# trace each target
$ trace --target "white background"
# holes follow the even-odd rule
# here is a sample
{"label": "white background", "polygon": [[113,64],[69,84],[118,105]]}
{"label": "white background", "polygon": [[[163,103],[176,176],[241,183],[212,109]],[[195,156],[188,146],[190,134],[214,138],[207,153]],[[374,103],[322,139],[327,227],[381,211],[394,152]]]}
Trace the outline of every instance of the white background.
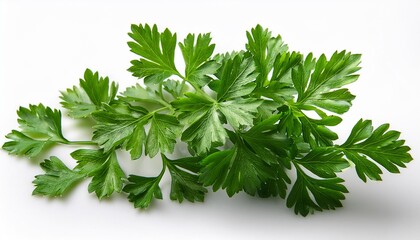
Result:
{"label": "white background", "polygon": [[[156,23],[162,28],[167,27],[178,33],[178,40],[190,33],[211,32],[218,52],[243,48],[246,40],[245,31],[259,23],[281,35],[290,48],[306,54],[312,51],[317,56],[324,52],[329,55],[335,51],[344,49],[363,54],[361,76],[358,82],[349,87],[357,97],[353,107],[344,117],[343,123],[335,129],[344,139],[359,118],[373,119],[375,126],[388,121],[391,127],[402,132],[402,136],[412,148],[413,161],[399,175],[384,174],[382,182],[362,183],[351,168],[342,175],[349,190],[343,209],[328,211],[303,218],[294,214],[281,199],[259,199],[240,194],[230,199],[222,192],[208,194],[205,202],[196,204],[171,202],[168,197],[170,183],[167,178],[161,183],[165,200],[155,202],[148,211],[135,210],[122,194],[99,203],[93,194],[87,194],[87,181],[77,187],[64,199],[50,199],[31,196],[33,176],[42,172],[38,166],[39,160],[19,159],[0,150],[0,239],[121,239],[125,238],[142,239],[420,239],[420,175],[419,118],[420,20],[420,1],[260,1],[80,1],[0,1],[0,96],[1,118],[0,135],[3,136],[17,127],[15,110],[19,107],[40,102],[59,109],[59,91],[76,84],[87,66],[119,82],[121,89],[137,82],[126,70],[134,56],[130,53],[126,44],[131,23]],[[122,154],[123,169],[130,172],[153,174],[159,170],[159,161],[145,158],[132,163]],[[63,123],[65,136],[78,141],[89,137],[79,123],[65,118]],[[70,167],[75,165],[68,155],[75,148],[61,147],[46,154],[60,156]]]}

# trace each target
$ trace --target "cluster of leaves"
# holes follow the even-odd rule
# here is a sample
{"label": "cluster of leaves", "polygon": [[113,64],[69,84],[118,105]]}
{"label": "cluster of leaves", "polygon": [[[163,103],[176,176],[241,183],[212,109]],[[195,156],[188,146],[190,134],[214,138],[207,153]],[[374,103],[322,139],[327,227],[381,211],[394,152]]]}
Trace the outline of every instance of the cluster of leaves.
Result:
{"label": "cluster of leaves", "polygon": [[[163,199],[159,184],[165,172],[169,172],[172,181],[170,196],[171,200],[203,201],[209,185],[214,190],[224,189],[230,197],[242,191],[253,196],[286,198],[287,206],[305,217],[310,212],[341,207],[347,191],[342,179],[336,175],[353,164],[361,180],[381,180],[382,168],[395,174],[411,160],[409,149],[399,137],[399,132],[390,130],[388,123],[373,129],[371,120],[360,120],[342,145],[333,144],[339,137],[330,127],[341,123],[341,114],[348,111],[355,96],[344,86],[357,80],[361,56],[344,51],[335,53],[329,58],[322,54],[317,60],[311,53],[305,56],[297,52],[290,52],[280,36],[272,36],[270,32],[259,25],[247,32],[248,41],[244,51],[213,55],[215,45],[211,43],[210,34],[189,35],[178,44],[185,62],[185,69],[183,74],[175,66],[175,53],[178,36],[167,29],[160,33],[157,27],[146,25],[131,26],[129,48],[139,57],[131,62],[130,73],[145,82],[128,88],[118,94],[118,84],[87,69],[79,85],[61,92],[62,105],[70,117],[84,121],[94,121],[92,141],[69,141],[63,135],[61,127],[61,112],[40,104],[18,109],[20,131],[14,130],[5,137],[9,139],[2,148],[12,154],[34,157],[53,145],[62,144],[92,145],[97,147],[77,150],[70,154],[77,162],[76,168],[70,169],[58,158],[54,156],[40,164],[45,173],[36,177],[34,194],[54,197],[63,195],[76,183],[86,178],[92,178],[88,190],[95,193],[99,199],[109,197],[115,192],[125,192],[136,208],[147,208],[154,199]],[[163,163],[161,173],[155,177],[127,175],[120,166],[116,152],[120,150],[128,150],[133,160],[146,155],[153,159],[159,152]],[[190,155],[174,160],[167,157],[174,151],[179,140],[187,143]]]}

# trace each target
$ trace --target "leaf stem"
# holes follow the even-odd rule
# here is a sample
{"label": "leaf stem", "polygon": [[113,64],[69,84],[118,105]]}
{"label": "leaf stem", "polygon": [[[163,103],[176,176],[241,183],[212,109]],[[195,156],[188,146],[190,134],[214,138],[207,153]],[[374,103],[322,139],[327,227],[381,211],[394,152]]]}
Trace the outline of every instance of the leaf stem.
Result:
{"label": "leaf stem", "polygon": [[163,87],[163,83],[161,81],[159,84],[158,92],[161,99],[165,102],[166,102],[166,101],[163,95],[163,89],[162,91]]}
{"label": "leaf stem", "polygon": [[188,79],[178,72],[177,75],[178,76],[183,80],[182,83],[184,86],[186,81],[187,82],[198,92],[204,95],[206,95],[206,93],[198,86],[193,82],[190,82]]}
{"label": "leaf stem", "polygon": [[92,141],[68,141],[63,144],[70,145],[96,145],[98,144]]}
{"label": "leaf stem", "polygon": [[159,175],[158,174],[159,181],[162,178],[166,170],[167,166],[166,157],[165,158],[164,154],[161,153],[162,163],[162,169]]}
{"label": "leaf stem", "polygon": [[186,80],[184,79],[182,79],[181,88],[181,92],[183,95],[183,91],[186,85]]}

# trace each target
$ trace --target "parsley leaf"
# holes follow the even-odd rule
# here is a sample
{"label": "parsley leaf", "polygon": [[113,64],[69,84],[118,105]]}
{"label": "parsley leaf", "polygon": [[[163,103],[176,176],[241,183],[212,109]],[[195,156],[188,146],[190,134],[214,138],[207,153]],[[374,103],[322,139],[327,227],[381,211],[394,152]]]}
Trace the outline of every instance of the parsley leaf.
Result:
{"label": "parsley leaf", "polygon": [[179,43],[180,48],[183,55],[186,67],[185,68],[185,78],[199,86],[204,86],[213,79],[209,76],[215,73],[219,67],[219,65],[216,61],[212,60],[208,60],[211,56],[215,48],[215,44],[210,44],[211,40],[210,34],[208,33],[206,34],[199,34],[196,39],[194,34],[190,34],[185,38],[184,43]]}
{"label": "parsley leaf", "polygon": [[17,113],[19,117],[18,121],[21,131],[14,130],[5,137],[11,140],[11,141],[5,143],[2,148],[10,153],[18,155],[22,155],[30,157],[35,157],[49,146],[59,143],[67,144],[69,142],[63,135],[61,127],[61,112],[58,110],[52,109],[41,104],[37,105],[30,105],[29,108],[20,107]]}
{"label": "parsley leaf", "polygon": [[334,90],[357,80],[359,75],[355,74],[360,68],[359,65],[361,56],[358,54],[353,54],[343,51],[339,53],[335,52],[328,61],[323,54],[314,65],[314,60],[310,54],[305,61],[305,64],[299,66],[297,70],[292,71],[292,79],[298,93],[297,103],[315,106],[337,113],[343,113],[347,111],[351,105],[351,101],[355,97],[349,93],[347,89]]}
{"label": "parsley leaf", "polygon": [[290,184],[290,179],[285,171],[291,168],[290,161],[288,157],[288,149],[292,146],[292,141],[286,137],[283,133],[278,132],[276,123],[278,122],[280,115],[273,115],[257,124],[246,132],[241,134],[246,143],[250,146],[253,151],[268,162],[275,172],[275,179],[268,179],[262,182],[258,190],[258,194],[260,197],[279,196],[283,198],[286,196],[287,184]]}
{"label": "parsley leaf", "polygon": [[63,101],[61,103],[63,107],[69,110],[69,116],[76,118],[83,118],[89,116],[93,112],[100,108],[104,102],[106,104],[111,104],[115,97],[117,93],[118,89],[118,85],[114,82],[109,83],[109,78],[107,77],[104,78],[99,76],[98,72],[93,73],[90,69],[86,69],[84,75],[84,79],[80,79],[80,87],[75,86],[71,89],[67,89],[66,91],[62,91],[60,97]]}
{"label": "parsley leaf", "polygon": [[94,191],[99,199],[111,196],[114,191],[121,192],[123,185],[123,179],[125,178],[125,174],[121,168],[118,162],[115,152],[111,152],[103,164],[94,171],[89,174],[89,175],[93,176],[92,181],[89,185],[88,189],[90,193]]}
{"label": "parsley leaf", "polygon": [[347,160],[344,159],[342,153],[333,148],[320,148],[310,151],[306,156],[301,159],[295,159],[294,162],[299,164],[299,165],[304,167],[314,174],[320,177],[325,178],[331,178],[336,177],[336,173],[340,172],[344,169],[348,168],[350,166]]}
{"label": "parsley leaf", "polygon": [[182,97],[183,93],[187,91],[188,89],[187,85],[181,83],[178,81],[169,79],[163,82],[163,87],[168,93],[172,95],[172,97],[176,99]]}
{"label": "parsley leaf", "polygon": [[214,100],[201,94],[191,93],[186,93],[187,98],[181,98],[172,102],[172,105],[181,113],[179,116],[183,122],[187,125],[187,127],[182,134],[181,140],[184,141],[190,142],[195,151],[200,154],[207,152],[212,146],[216,146],[224,144],[227,136],[227,134],[220,120]]}
{"label": "parsley leaf", "polygon": [[121,168],[118,161],[115,151],[105,153],[101,150],[94,150],[82,149],[76,151],[72,153],[72,157],[78,161],[78,165],[74,168],[80,172],[86,174],[86,176],[93,177],[91,182],[89,185],[88,190],[90,193],[95,192],[98,198],[101,199],[105,197],[110,197],[114,192],[121,192],[123,185],[123,179],[125,179],[125,174]]}
{"label": "parsley leaf", "polygon": [[19,117],[18,121],[19,125],[22,130],[22,133],[27,134],[31,136],[37,136],[40,138],[55,142],[67,142],[68,140],[64,138],[61,128],[61,112],[58,110],[52,109],[48,107],[45,107],[41,104],[37,105],[30,105],[29,108],[20,107],[17,113]]}
{"label": "parsley leaf", "polygon": [[174,150],[176,139],[181,133],[182,127],[179,123],[177,119],[173,116],[162,114],[155,113],[151,118],[151,123],[146,142],[146,152],[150,157],[154,157],[159,151],[163,153],[172,153]]}
{"label": "parsley leaf", "polygon": [[[220,117],[225,118],[233,127],[238,128],[242,125],[246,126],[250,126],[255,115],[257,107],[261,104],[261,101],[253,98],[243,99],[237,98],[252,92],[256,85],[252,81],[256,75],[253,72],[255,68],[250,58],[246,59],[239,55],[223,62],[221,67],[216,75],[219,79],[217,84],[217,101],[200,93],[193,94],[191,93],[186,94],[187,98],[172,101],[172,105],[180,111],[188,114],[187,123],[191,123],[188,128],[184,131],[181,140],[191,142],[198,154],[206,153],[212,146],[224,145],[227,135],[226,131],[224,128]],[[219,117],[219,111],[224,115]],[[180,114],[181,118],[187,114]]]}
{"label": "parsley leaf", "polygon": [[[157,113],[157,111],[148,112],[147,110],[141,107],[134,107],[130,105],[123,104],[118,108],[105,105],[102,111],[98,111],[93,114],[94,119],[99,123],[95,127],[93,139],[107,152],[121,145],[130,151],[132,159],[136,159],[141,156],[144,144],[146,154],[152,157],[156,155],[159,150],[164,153],[169,153],[173,152],[175,144],[175,139],[180,135],[182,127],[174,116]],[[150,129],[147,135],[144,129],[150,121]]]}
{"label": "parsley leaf", "polygon": [[119,98],[120,99],[124,101],[140,103],[144,105],[151,104],[156,104],[161,107],[166,106],[169,104],[165,102],[165,100],[160,97],[155,91],[148,87],[145,88],[137,84],[135,86],[129,87],[125,90]]}
{"label": "parsley leaf", "polygon": [[159,183],[163,175],[163,171],[159,176],[155,177],[145,177],[133,175],[130,175],[128,178],[129,183],[124,186],[123,191],[129,194],[128,197],[129,201],[134,203],[134,207],[143,209],[148,208],[154,198],[157,199],[162,199],[162,193],[160,188]]}
{"label": "parsley leaf", "polygon": [[247,32],[248,43],[246,44],[246,48],[252,53],[256,66],[259,75],[256,80],[257,86],[262,87],[268,79],[268,75],[272,69],[275,61],[278,55],[283,53],[287,51],[288,47],[284,44],[280,35],[275,37],[271,37],[271,32],[267,29],[263,29],[261,25],[257,25],[254,29],[253,27],[250,32]]}
{"label": "parsley leaf", "polygon": [[220,188],[225,189],[227,193],[230,197],[242,190],[251,195],[255,195],[255,194],[262,183],[266,180],[275,178],[275,172],[266,162],[253,152],[243,143],[237,143],[234,148],[217,152],[209,155],[203,161],[203,168],[199,179],[207,186],[213,185],[214,192]]}
{"label": "parsley leaf", "polygon": [[47,148],[53,144],[53,142],[46,140],[38,140],[30,137],[16,130],[12,130],[12,132],[6,135],[6,138],[12,140],[12,141],[7,142],[1,147],[5,150],[12,154],[31,157],[35,157],[39,155],[43,150]]}
{"label": "parsley leaf", "polygon": [[172,181],[171,184],[171,191],[170,196],[171,200],[177,200],[181,203],[185,199],[191,202],[196,202],[194,201],[203,202],[204,200],[204,194],[207,193],[207,189],[202,186],[198,181],[198,173],[200,169],[200,164],[199,162],[200,158],[196,157],[190,157],[173,160],[168,159],[164,154],[162,156],[171,176]]}
{"label": "parsley leaf", "polygon": [[190,142],[192,146],[198,154],[202,154],[207,152],[211,147],[215,146],[219,146],[224,144],[226,140],[227,134],[219,118],[219,115],[216,108],[213,106],[200,110],[200,115],[198,115],[195,121],[184,131],[180,140]]}
{"label": "parsley leaf", "polygon": [[157,84],[173,75],[180,75],[176,69],[174,61],[176,42],[176,34],[172,34],[167,28],[161,34],[155,24],[152,28],[147,24],[141,25],[131,25],[131,32],[129,35],[135,42],[128,42],[131,51],[140,56],[140,59],[131,61],[132,66],[128,70],[133,73],[133,76],[140,78],[144,78],[145,84]]}
{"label": "parsley leaf", "polygon": [[[285,150],[290,143],[286,137],[276,132],[276,128],[274,124],[278,119],[278,115],[256,125],[247,132],[237,135],[231,132],[230,137],[235,143],[234,147],[230,149],[216,152],[209,155],[201,161],[203,166],[200,179],[206,187],[212,185],[214,192],[220,188],[226,189],[228,195],[232,196],[236,193],[242,190],[251,195],[255,195],[262,185],[267,183],[270,180],[277,180],[278,171],[283,169],[274,167],[283,163],[281,158],[286,156]],[[280,181],[291,181],[284,174]],[[265,147],[260,146],[263,141],[271,143]]]}
{"label": "parsley leaf", "polygon": [[219,80],[217,91],[217,100],[220,102],[224,100],[231,99],[244,96],[250,94],[254,89],[256,85],[254,81],[257,74],[254,70],[255,70],[255,66],[251,58],[246,58],[237,54],[233,59],[229,59],[222,64],[218,71],[216,75]]}
{"label": "parsley leaf", "polygon": [[99,199],[111,196],[114,191],[121,192],[125,175],[119,165],[115,152],[104,154],[102,150],[81,149],[71,153],[72,157],[78,161],[78,165],[72,170],[67,167],[61,160],[56,157],[51,157],[50,160],[46,160],[40,165],[45,172],[45,174],[36,176],[33,182],[36,187],[32,194],[37,195],[44,195],[52,197],[61,196],[67,192],[74,185],[81,180],[87,177],[93,177],[88,189],[90,193],[94,191]]}
{"label": "parsley leaf", "polygon": [[273,68],[272,72],[271,81],[265,86],[255,89],[255,93],[273,100],[279,104],[283,105],[287,102],[293,102],[294,97],[297,92],[293,85],[292,80],[292,70],[298,67],[302,61],[302,55],[298,53],[294,52],[288,52],[284,53],[278,54],[273,64]]}
{"label": "parsley leaf", "polygon": [[340,147],[348,160],[352,161],[355,165],[358,176],[364,181],[367,182],[367,177],[372,180],[381,180],[382,171],[375,163],[375,162],[379,164],[391,173],[399,173],[398,167],[404,168],[406,163],[410,162],[412,158],[408,152],[410,148],[404,145],[405,141],[399,139],[400,133],[393,130],[389,130],[389,124],[384,124],[375,129],[373,129],[371,120],[366,120],[360,119],[353,128],[350,135],[345,143],[343,143]]}
{"label": "parsley leaf", "polygon": [[315,211],[334,209],[342,206],[341,200],[345,199],[344,193],[349,193],[345,186],[341,184],[345,181],[340,178],[332,178],[320,179],[314,178],[306,174],[303,170],[298,167],[296,180],[287,199],[287,206],[290,208],[294,206],[295,213],[304,216]]}
{"label": "parsley leaf", "polygon": [[[97,125],[93,127],[95,128],[93,139],[96,142],[107,152],[123,143],[132,136],[135,136],[132,133],[138,128],[144,128],[145,121],[148,120],[147,110],[142,108],[131,108],[127,105],[120,105],[120,108],[111,107],[111,106],[104,105],[103,110],[95,112],[91,115],[97,121]],[[128,151],[136,147],[134,146],[126,145]],[[136,134],[141,134],[143,130],[139,129]],[[136,149],[132,151],[140,151]],[[132,154],[138,156],[138,155],[139,154]]]}
{"label": "parsley leaf", "polygon": [[[294,210],[297,215],[299,213],[304,216],[315,211],[321,211],[324,209],[334,209],[342,206],[341,200],[345,199],[344,193],[349,191],[341,184],[344,180],[336,176],[336,173],[341,171],[349,166],[349,163],[343,158],[343,154],[335,148],[319,148],[311,151],[302,158],[294,159],[293,163],[295,167],[297,176],[296,180],[291,190],[287,199],[287,206],[290,208],[294,206]],[[318,177],[313,177],[306,173],[303,168],[305,168],[317,176]]]}
{"label": "parsley leaf", "polygon": [[223,102],[219,104],[219,109],[223,114],[226,118],[227,122],[236,129],[240,128],[242,126],[252,126],[258,106],[261,106],[262,101],[251,98],[246,99],[236,99]]}
{"label": "parsley leaf", "polygon": [[36,187],[33,192],[33,195],[43,195],[53,197],[61,196],[67,192],[71,187],[79,181],[86,177],[78,171],[72,170],[67,167],[59,158],[53,156],[49,159],[40,164],[41,168],[45,171],[45,174],[35,176],[35,180],[33,182]]}
{"label": "parsley leaf", "polygon": [[278,54],[273,64],[273,71],[271,79],[272,82],[279,82],[290,83],[292,82],[291,75],[293,69],[296,69],[302,61],[302,55],[299,53],[295,52],[289,53],[291,52],[287,52],[279,54]]}
{"label": "parsley leaf", "polygon": [[123,144],[123,145],[127,151],[130,151],[131,159],[138,159],[142,156],[144,142],[147,140],[146,133],[144,128],[141,124],[136,127],[131,135],[127,138]]}

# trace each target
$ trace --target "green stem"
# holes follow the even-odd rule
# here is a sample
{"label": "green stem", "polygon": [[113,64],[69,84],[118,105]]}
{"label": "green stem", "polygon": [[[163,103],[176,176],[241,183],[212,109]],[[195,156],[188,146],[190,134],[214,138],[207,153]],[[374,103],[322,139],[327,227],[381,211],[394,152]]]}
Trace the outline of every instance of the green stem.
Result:
{"label": "green stem", "polygon": [[97,145],[97,143],[90,141],[67,141],[69,142],[65,142],[64,144],[69,145]]}
{"label": "green stem", "polygon": [[158,112],[168,109],[172,109],[172,107],[173,106],[170,105],[160,108],[148,113],[146,116],[150,116]]}
{"label": "green stem", "polygon": [[164,108],[172,108],[172,104],[171,106],[167,101],[166,103],[166,100],[162,98],[162,99],[163,100],[158,102],[160,103],[164,106],[166,107]]}
{"label": "green stem", "polygon": [[185,82],[187,82],[198,92],[205,95],[205,92],[198,86],[193,82],[191,82],[185,77],[179,73],[177,73],[177,77],[178,76],[184,81],[181,83],[185,85]]}
{"label": "green stem", "polygon": [[184,79],[183,78],[181,85],[181,90],[183,90],[185,88],[186,84],[186,80]]}
{"label": "green stem", "polygon": [[163,176],[166,170],[167,164],[167,162],[165,161],[167,161],[165,156],[161,153],[162,163],[162,169],[159,175],[158,174],[158,178],[161,179]]}
{"label": "green stem", "polygon": [[161,82],[160,81],[158,90],[160,98],[165,102],[167,101],[164,99],[163,92],[163,82]]}

